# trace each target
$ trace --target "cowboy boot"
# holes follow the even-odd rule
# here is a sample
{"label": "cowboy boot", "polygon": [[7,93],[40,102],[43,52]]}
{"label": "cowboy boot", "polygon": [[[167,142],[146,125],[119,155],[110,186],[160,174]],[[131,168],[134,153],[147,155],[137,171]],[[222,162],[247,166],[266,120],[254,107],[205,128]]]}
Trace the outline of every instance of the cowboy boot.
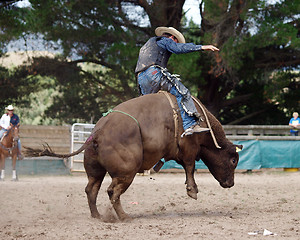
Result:
{"label": "cowboy boot", "polygon": [[207,131],[209,131],[209,128],[205,128],[201,127],[197,124],[194,125],[185,130],[181,136],[181,138],[185,136],[188,136],[193,134],[194,133],[199,133]]}
{"label": "cowboy boot", "polygon": [[201,127],[197,124],[198,125],[194,125],[193,130],[194,133],[198,133],[206,131],[209,131],[209,128],[205,128]]}

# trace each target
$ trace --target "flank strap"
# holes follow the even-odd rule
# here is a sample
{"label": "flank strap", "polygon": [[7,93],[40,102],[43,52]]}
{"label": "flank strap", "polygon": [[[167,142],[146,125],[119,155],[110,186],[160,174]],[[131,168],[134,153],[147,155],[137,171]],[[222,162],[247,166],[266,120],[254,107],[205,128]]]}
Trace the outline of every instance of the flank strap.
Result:
{"label": "flank strap", "polygon": [[136,118],[135,118],[131,115],[125,112],[119,110],[115,110],[111,109],[109,110],[105,113],[103,113],[103,117],[105,117],[109,114],[113,112],[116,112],[121,113],[130,117],[136,122],[140,129],[140,127],[139,122],[138,122]]}

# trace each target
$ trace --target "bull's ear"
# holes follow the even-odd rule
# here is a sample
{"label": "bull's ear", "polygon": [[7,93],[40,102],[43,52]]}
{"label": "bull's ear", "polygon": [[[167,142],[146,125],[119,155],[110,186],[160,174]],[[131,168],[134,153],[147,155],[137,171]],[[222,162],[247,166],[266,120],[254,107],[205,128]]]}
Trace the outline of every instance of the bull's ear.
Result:
{"label": "bull's ear", "polygon": [[236,148],[236,152],[238,152],[242,150],[243,149],[243,145],[235,145]]}

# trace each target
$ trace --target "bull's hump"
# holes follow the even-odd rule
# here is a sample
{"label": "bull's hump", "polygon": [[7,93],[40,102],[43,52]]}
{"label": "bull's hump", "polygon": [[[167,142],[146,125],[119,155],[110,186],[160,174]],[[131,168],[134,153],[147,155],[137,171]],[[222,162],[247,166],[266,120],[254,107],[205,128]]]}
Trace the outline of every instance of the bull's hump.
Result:
{"label": "bull's hump", "polygon": [[140,111],[145,112],[151,113],[155,111],[159,111],[160,107],[161,109],[165,103],[164,97],[166,99],[162,94],[156,93],[154,94],[149,94],[135,98],[134,98],[122,103],[115,108],[117,110],[126,111],[129,113],[142,112]]}

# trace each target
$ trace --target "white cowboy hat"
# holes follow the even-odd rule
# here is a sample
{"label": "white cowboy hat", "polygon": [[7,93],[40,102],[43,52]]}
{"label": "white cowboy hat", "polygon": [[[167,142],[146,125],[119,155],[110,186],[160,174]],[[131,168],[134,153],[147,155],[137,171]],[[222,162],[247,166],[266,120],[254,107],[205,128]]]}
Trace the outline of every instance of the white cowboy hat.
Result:
{"label": "white cowboy hat", "polygon": [[164,32],[165,33],[168,33],[176,37],[179,43],[185,43],[185,39],[183,35],[179,31],[172,27],[157,27],[155,30],[155,34],[158,36],[162,36]]}
{"label": "white cowboy hat", "polygon": [[14,107],[11,105],[10,105],[6,107],[6,110],[10,110],[10,111],[14,110]]}

